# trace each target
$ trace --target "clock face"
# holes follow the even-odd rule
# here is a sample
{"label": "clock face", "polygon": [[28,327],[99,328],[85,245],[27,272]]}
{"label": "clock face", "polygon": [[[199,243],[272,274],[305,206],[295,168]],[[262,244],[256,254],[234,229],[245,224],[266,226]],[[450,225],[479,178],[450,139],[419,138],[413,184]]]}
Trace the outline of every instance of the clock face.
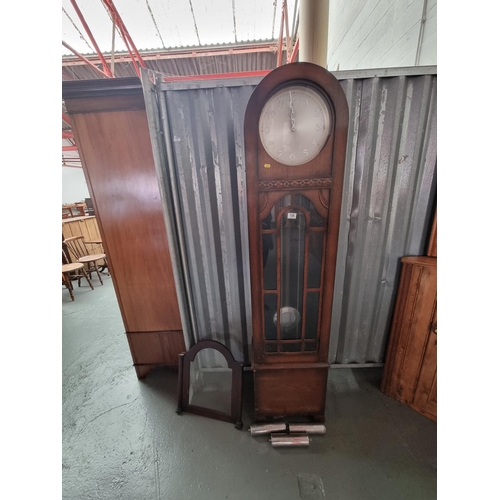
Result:
{"label": "clock face", "polygon": [[262,144],[267,153],[275,160],[287,166],[295,166],[304,164],[310,161],[320,153],[328,138],[332,127],[332,121],[329,107],[324,97],[312,87],[302,84],[295,84],[283,88],[270,97],[264,106],[260,116],[259,125],[259,133]]}

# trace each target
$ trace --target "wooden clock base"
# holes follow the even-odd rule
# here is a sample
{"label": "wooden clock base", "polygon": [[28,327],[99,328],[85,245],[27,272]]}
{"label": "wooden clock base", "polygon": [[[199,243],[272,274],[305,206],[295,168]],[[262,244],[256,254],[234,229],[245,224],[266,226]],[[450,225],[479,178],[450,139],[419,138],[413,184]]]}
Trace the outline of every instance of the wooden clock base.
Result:
{"label": "wooden clock base", "polygon": [[255,411],[255,418],[257,422],[272,419],[283,419],[289,417],[303,417],[316,422],[324,422],[326,392],[329,367],[328,363],[284,363],[271,365],[267,364],[253,365],[254,377]]}

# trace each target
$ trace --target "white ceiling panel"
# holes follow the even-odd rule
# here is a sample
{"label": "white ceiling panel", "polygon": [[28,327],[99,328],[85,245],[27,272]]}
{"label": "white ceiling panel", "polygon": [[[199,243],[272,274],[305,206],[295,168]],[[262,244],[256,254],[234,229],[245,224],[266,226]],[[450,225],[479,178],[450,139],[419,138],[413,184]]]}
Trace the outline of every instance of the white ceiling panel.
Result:
{"label": "white ceiling panel", "polygon": [[232,4],[232,0],[191,0],[201,45],[210,45],[220,43],[230,43],[235,42]]}
{"label": "white ceiling panel", "polygon": [[[198,45],[194,22],[189,2],[188,0],[148,0],[150,8],[153,13],[157,26],[164,44],[166,48],[173,47],[180,47],[192,45]],[[157,45],[159,47],[164,45]]]}
{"label": "white ceiling panel", "polygon": [[133,41],[138,49],[154,49],[161,48],[163,45],[149,9],[146,0],[112,0]]}
{"label": "white ceiling panel", "polygon": [[[236,25],[237,41],[248,41],[268,39],[272,39],[272,28],[274,9],[274,0],[261,0],[253,2],[249,1],[235,0]],[[276,23],[275,32],[279,34],[279,22],[281,18],[281,1],[276,10]]]}
{"label": "white ceiling panel", "polygon": [[[103,52],[110,52],[112,43],[112,24],[107,11],[101,1],[97,0],[77,0],[77,4],[98,45],[99,49]],[[74,8],[69,0],[62,0],[62,7],[65,11],[62,12],[62,39],[76,50],[84,54],[90,54],[96,52]],[[115,51],[125,51],[126,47],[117,32],[115,38]],[[72,54],[69,50],[62,46],[63,54]],[[126,3],[135,0],[125,0]],[[84,41],[80,36],[83,35]]]}

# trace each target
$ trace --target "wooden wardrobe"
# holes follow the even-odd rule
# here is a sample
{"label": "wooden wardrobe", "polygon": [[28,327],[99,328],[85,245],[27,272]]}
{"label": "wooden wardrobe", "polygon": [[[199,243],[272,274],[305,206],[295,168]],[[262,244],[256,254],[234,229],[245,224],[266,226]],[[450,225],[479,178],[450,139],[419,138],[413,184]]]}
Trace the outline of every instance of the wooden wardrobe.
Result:
{"label": "wooden wardrobe", "polygon": [[[159,188],[156,175],[141,83],[138,78],[74,81],[63,81],[62,93],[70,119],[96,216],[119,305],[137,377],[142,378],[158,365],[177,366],[178,354],[185,351],[185,347]],[[112,285],[108,281],[104,286]]]}
{"label": "wooden wardrobe", "polygon": [[386,394],[409,406],[432,420],[437,421],[437,229],[437,220],[435,215],[426,256],[403,257],[400,281],[391,330],[381,389]]}

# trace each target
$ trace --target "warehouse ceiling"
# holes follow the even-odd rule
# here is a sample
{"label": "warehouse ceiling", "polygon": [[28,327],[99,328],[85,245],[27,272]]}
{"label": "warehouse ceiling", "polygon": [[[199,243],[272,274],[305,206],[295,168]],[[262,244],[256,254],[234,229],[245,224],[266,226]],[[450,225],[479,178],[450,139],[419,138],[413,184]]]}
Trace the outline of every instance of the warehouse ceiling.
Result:
{"label": "warehouse ceiling", "polygon": [[[62,80],[79,80],[134,76],[138,75],[141,66],[174,78],[220,74],[233,74],[274,69],[278,65],[293,60],[297,52],[298,8],[299,0],[199,0],[62,0]],[[71,129],[71,124],[63,103],[62,116],[62,166],[82,167]]]}
{"label": "warehouse ceiling", "polygon": [[[139,50],[151,50],[245,42],[253,42],[261,40],[274,40],[278,37],[282,3],[274,0],[112,0],[114,5]],[[102,52],[111,52],[112,44],[112,18],[103,0],[77,0],[77,4]],[[62,30],[63,40],[82,54],[94,53],[95,49],[71,0],[62,0]],[[120,36],[115,36],[115,51],[127,51],[126,45]],[[288,10],[291,18],[296,9],[297,0],[288,0]],[[63,55],[72,54],[67,48],[62,47]]]}

